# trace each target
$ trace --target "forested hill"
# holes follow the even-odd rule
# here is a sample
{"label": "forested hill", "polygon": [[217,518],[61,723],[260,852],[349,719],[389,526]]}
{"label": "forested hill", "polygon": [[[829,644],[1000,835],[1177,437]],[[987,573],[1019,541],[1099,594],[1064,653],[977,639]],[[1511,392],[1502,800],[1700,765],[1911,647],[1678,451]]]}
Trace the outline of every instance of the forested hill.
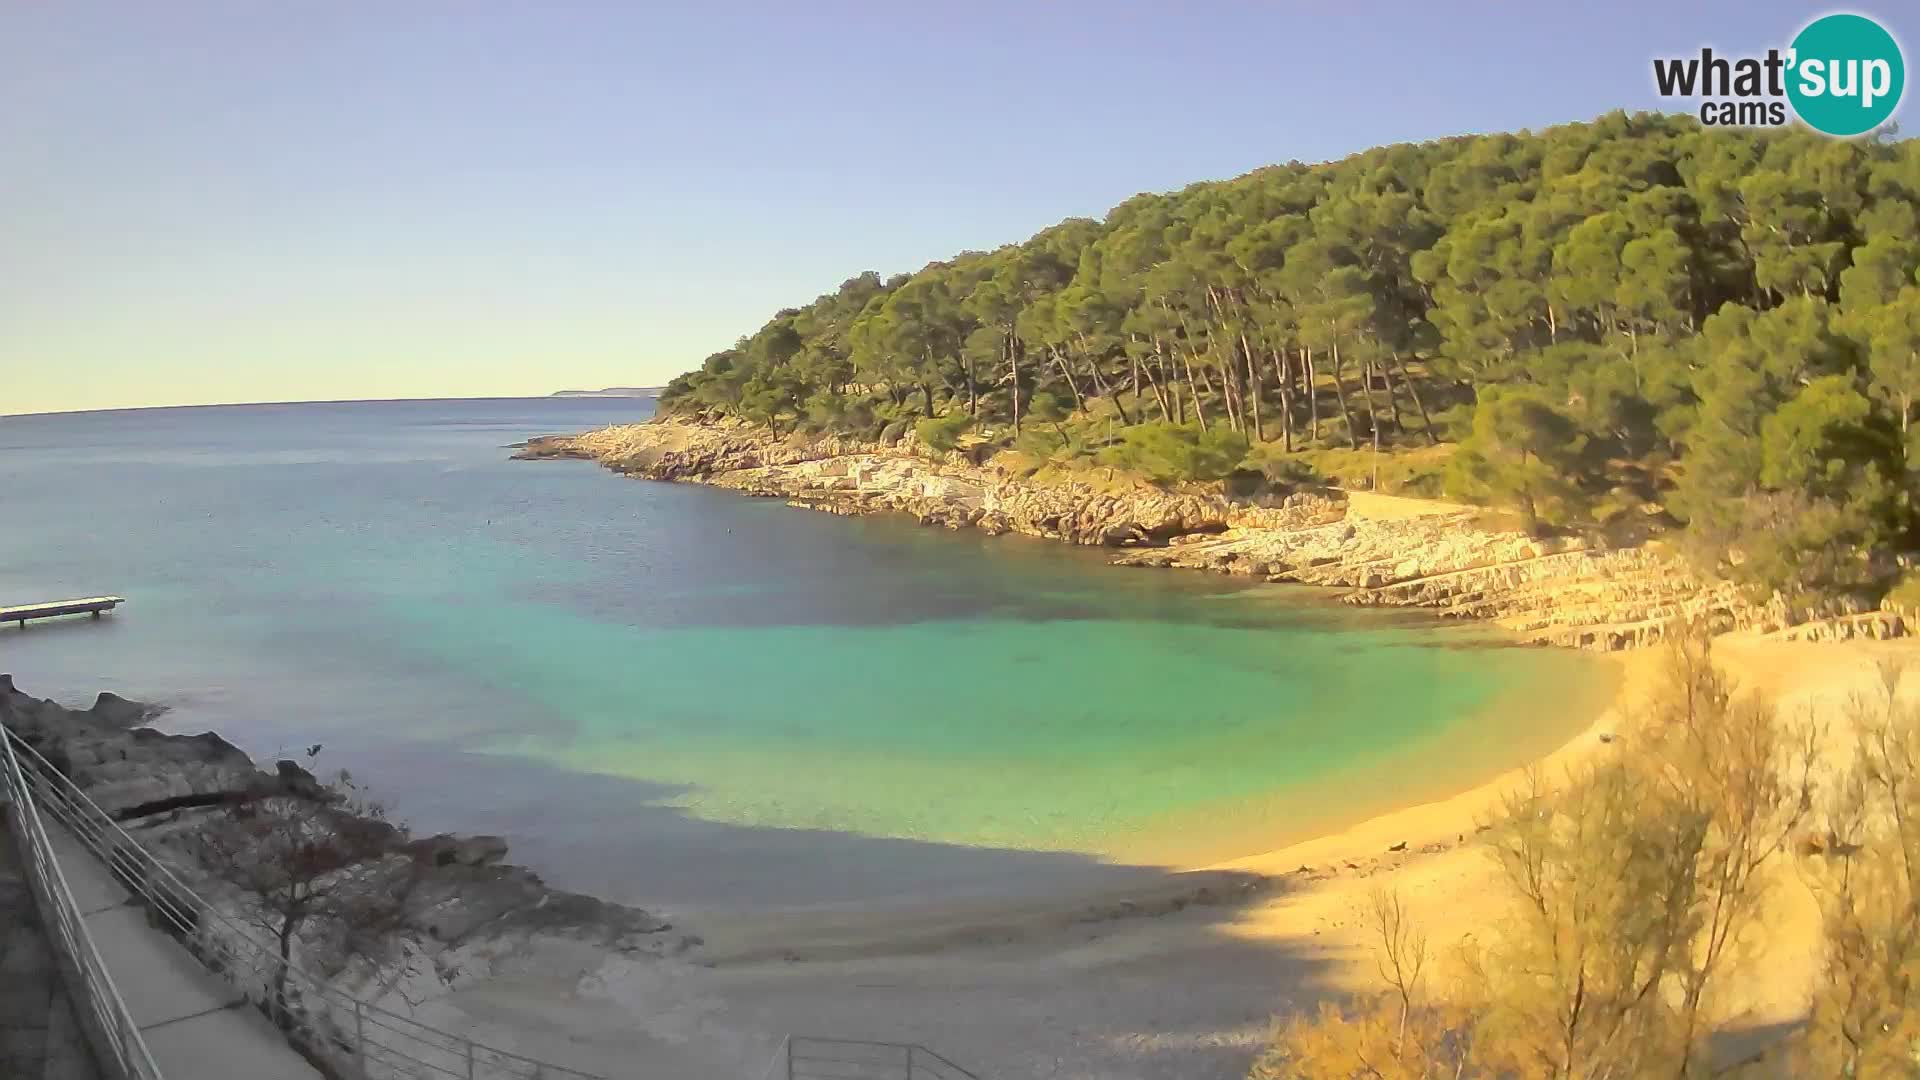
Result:
{"label": "forested hill", "polygon": [[1911,426],[1920,386],[1920,151],[1914,141],[1838,141],[1799,130],[1713,130],[1681,116],[1612,114],[1589,124],[1376,148],[1323,166],[1292,163],[1120,203],[1102,220],[1068,219],[1019,244],[958,256],[885,281],[870,271],[773,320],[665,389],[663,408],[733,413],[777,428],[889,435],[913,421],[930,444],[1008,445],[1061,469],[1083,461],[1134,468],[1163,482],[1293,480],[1375,446],[1409,483],[1511,507],[1540,528],[1683,528],[1688,547],[1718,569],[1791,594],[1884,590],[1893,581],[1887,552],[1913,548],[1920,435]]}

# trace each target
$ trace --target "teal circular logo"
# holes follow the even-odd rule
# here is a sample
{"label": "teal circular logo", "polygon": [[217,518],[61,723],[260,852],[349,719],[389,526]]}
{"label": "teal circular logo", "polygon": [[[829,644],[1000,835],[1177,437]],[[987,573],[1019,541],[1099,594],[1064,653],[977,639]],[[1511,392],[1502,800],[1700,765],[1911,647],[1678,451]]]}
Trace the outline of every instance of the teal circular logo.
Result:
{"label": "teal circular logo", "polygon": [[1899,103],[1904,87],[1904,64],[1901,49],[1890,33],[1873,20],[1856,14],[1831,14],[1818,19],[1803,28],[1793,41],[1787,92],[1796,113],[1804,122],[1823,133],[1843,137],[1863,134],[1885,123]]}

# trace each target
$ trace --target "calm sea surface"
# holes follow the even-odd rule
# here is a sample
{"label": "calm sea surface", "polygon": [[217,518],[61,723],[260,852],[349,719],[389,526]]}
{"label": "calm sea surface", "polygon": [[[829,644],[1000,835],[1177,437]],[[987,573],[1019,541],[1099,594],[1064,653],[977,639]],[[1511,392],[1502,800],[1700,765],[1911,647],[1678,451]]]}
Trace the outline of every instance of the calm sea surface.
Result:
{"label": "calm sea surface", "polygon": [[131,601],[109,620],[0,629],[0,664],[26,691],[83,705],[101,688],[170,706],[163,727],[219,731],[259,756],[322,742],[322,765],[350,768],[417,829],[499,832],[554,882],[654,906],[751,909],[1056,890],[1121,880],[1141,867],[1253,852],[1394,804],[1453,790],[1554,747],[1590,719],[1607,687],[1597,664],[1564,652],[1497,647],[1485,632],[1335,605],[1309,590],[1106,566],[1096,551],[923,528],[905,520],[848,520],[702,488],[625,480],[584,462],[510,463],[506,443],[645,417],[644,401],[537,399],[249,406],[0,418],[0,604],[116,592]]}

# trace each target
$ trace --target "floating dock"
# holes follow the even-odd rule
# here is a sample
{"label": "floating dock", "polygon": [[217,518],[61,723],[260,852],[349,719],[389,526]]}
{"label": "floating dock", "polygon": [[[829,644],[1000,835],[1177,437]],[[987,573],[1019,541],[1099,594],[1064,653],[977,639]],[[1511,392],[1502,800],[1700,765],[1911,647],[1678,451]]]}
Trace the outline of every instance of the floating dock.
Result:
{"label": "floating dock", "polygon": [[97,619],[106,612],[125,602],[124,598],[117,596],[102,596],[24,605],[0,607],[0,626],[12,621],[24,629],[28,621],[85,614]]}

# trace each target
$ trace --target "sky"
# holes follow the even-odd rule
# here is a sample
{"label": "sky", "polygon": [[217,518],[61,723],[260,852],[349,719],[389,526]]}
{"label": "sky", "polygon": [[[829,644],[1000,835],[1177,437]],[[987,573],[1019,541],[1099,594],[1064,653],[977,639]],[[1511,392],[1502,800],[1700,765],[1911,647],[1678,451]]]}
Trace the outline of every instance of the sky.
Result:
{"label": "sky", "polygon": [[[539,395],[560,389],[659,384],[764,322],[864,269],[900,273],[953,253],[1018,240],[1065,216],[1097,216],[1132,194],[1240,174],[1265,163],[1330,160],[1378,144],[1589,119],[1611,109],[1657,108],[1650,59],[1715,49],[1760,53],[1830,8],[1788,2],[1556,4],[1313,2],[875,2],[523,3],[500,0],[169,3],[0,0],[0,413],[246,401]],[[1846,9],[1876,17],[1905,43],[1920,42],[1920,8],[1879,0]]]}

